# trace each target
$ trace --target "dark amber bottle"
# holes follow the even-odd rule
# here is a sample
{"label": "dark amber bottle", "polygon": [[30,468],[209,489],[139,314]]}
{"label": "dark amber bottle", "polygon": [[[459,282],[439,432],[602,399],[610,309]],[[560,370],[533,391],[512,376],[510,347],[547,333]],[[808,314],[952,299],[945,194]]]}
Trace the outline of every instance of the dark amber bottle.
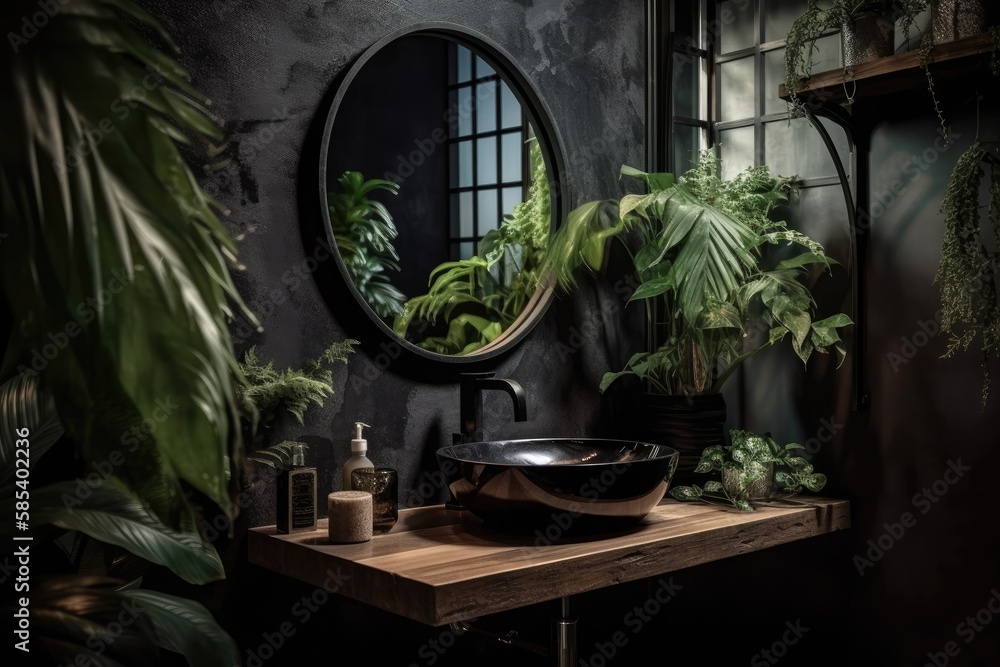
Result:
{"label": "dark amber bottle", "polygon": [[317,472],[315,468],[305,466],[303,445],[297,444],[292,446],[290,466],[279,473],[277,480],[277,510],[276,525],[279,533],[293,533],[314,530],[316,526],[316,510]]}

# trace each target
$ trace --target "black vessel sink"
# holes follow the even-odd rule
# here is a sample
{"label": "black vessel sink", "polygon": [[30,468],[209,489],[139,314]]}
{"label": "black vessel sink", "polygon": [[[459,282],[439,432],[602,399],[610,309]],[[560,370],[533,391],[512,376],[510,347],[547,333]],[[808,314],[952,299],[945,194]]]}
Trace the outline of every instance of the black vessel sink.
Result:
{"label": "black vessel sink", "polygon": [[454,444],[436,451],[438,462],[457,504],[492,525],[517,532],[533,533],[552,541],[563,535],[595,530],[611,530],[637,523],[664,497],[677,465],[679,453],[671,447],[634,441],[582,438],[548,438]]}

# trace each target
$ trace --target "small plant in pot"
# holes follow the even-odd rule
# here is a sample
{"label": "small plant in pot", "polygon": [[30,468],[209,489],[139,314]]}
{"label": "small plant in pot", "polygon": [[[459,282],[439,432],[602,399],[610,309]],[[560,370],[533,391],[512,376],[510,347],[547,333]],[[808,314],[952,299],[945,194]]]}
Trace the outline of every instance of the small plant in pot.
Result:
{"label": "small plant in pot", "polygon": [[638,286],[628,301],[643,303],[654,334],[647,339],[646,349],[633,355],[621,370],[604,374],[599,388],[603,392],[622,378],[639,379],[648,391],[630,401],[637,413],[628,420],[638,426],[635,436],[668,443],[682,454],[675,478],[680,483],[692,472],[704,447],[724,442],[725,403],[720,389],[746,359],[787,338],[803,364],[815,353],[835,352],[842,363],[846,351],[838,330],[853,323],[844,313],[815,320],[816,304],[807,286],[813,266],[827,271],[837,262],[827,257],[821,244],[773,219],[775,207],[788,199],[793,179],[772,176],[767,167],[750,167],[728,182],[718,178],[719,164],[713,153],[705,152],[695,167],[676,180],[670,173],[649,174],[624,166],[621,173],[646,183],[648,194],[628,194],[621,199],[590,202],[572,211],[551,241],[543,270],[551,271],[564,290],[576,285],[574,273],[581,264],[598,271],[609,251],[609,238],[621,241],[629,252]]}
{"label": "small plant in pot", "polygon": [[741,511],[751,511],[755,509],[752,503],[790,497],[799,493],[805,488],[816,493],[826,485],[826,476],[815,472],[810,462],[796,453],[805,448],[796,442],[780,446],[768,434],[760,435],[741,430],[731,430],[731,445],[713,445],[704,450],[695,472],[702,473],[721,472],[721,480],[709,481],[703,485],[677,486],[670,490],[670,495],[676,499],[686,501],[699,501],[711,504],[730,505]]}
{"label": "small plant in pot", "polygon": [[904,32],[908,32],[917,16],[925,9],[925,0],[834,0],[830,3],[821,3],[817,0],[808,0],[806,11],[794,21],[786,38],[785,63],[785,86],[792,99],[793,110],[800,105],[796,95],[802,82],[812,76],[813,52],[819,39],[835,30],[840,30],[843,66],[847,68],[894,53],[895,24],[898,18]]}

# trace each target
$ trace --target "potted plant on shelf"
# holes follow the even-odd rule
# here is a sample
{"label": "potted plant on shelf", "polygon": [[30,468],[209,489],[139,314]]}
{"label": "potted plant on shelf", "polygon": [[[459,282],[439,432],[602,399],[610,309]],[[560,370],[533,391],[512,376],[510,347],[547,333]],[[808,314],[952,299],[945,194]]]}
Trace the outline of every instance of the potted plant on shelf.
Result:
{"label": "potted plant on shelf", "polygon": [[626,166],[620,172],[647,184],[648,194],[627,194],[620,200],[592,201],[573,210],[552,238],[542,271],[551,272],[564,291],[575,286],[575,272],[582,264],[595,271],[601,268],[612,238],[626,244],[638,285],[628,302],[642,302],[655,335],[648,336],[646,349],[633,355],[621,370],[604,374],[599,389],[603,392],[622,378],[638,378],[646,388],[630,403],[636,407],[637,436],[666,441],[682,453],[676,479],[681,482],[692,472],[704,447],[723,442],[726,410],[721,388],[745,360],[788,337],[796,354],[805,364],[814,352],[836,352],[840,364],[846,353],[838,330],[853,323],[844,313],[815,320],[815,303],[806,282],[812,266],[828,270],[837,262],[827,257],[821,245],[773,218],[774,207],[788,199],[792,179],[772,176],[767,167],[750,167],[728,182],[718,178],[718,162],[713,153],[705,152],[695,167],[676,180],[671,173],[648,174]]}
{"label": "potted plant on shelf", "polygon": [[834,0],[827,6],[821,6],[819,0],[808,0],[806,11],[794,21],[786,37],[785,60],[785,88],[790,96],[792,109],[800,106],[796,94],[802,82],[811,76],[814,50],[818,39],[838,29],[841,36],[842,62],[845,69],[878,58],[892,55],[894,51],[895,22],[898,18],[905,33],[909,30],[918,14],[923,11],[926,0]]}
{"label": "potted plant on shelf", "polygon": [[675,486],[670,491],[670,495],[678,500],[703,502],[712,504],[731,505],[740,511],[754,511],[754,502],[791,498],[806,488],[813,492],[819,492],[826,484],[826,476],[815,472],[813,466],[796,452],[805,448],[800,444],[792,442],[780,447],[768,434],[760,435],[741,430],[731,430],[731,444],[710,446],[704,450],[695,472],[700,473],[720,472],[721,480],[709,481],[703,485]]}
{"label": "potted plant on shelf", "polygon": [[930,28],[927,32],[934,43],[940,44],[977,35],[987,31],[987,14],[983,0],[908,0],[924,9],[929,7],[931,11]]}

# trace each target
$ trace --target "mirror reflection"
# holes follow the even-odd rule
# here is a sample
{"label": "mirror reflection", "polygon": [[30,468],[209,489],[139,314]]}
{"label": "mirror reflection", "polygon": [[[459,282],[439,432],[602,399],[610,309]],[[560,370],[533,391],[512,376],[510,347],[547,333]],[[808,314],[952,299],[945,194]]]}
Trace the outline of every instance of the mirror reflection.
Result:
{"label": "mirror reflection", "polygon": [[332,126],[327,161],[327,195],[331,225],[341,259],[362,298],[396,335],[426,350],[445,355],[472,355],[500,344],[525,320],[525,313],[537,302],[539,269],[552,226],[551,197],[544,147],[511,85],[484,56],[468,46],[439,36],[420,34],[395,39],[368,59],[344,92]]}

